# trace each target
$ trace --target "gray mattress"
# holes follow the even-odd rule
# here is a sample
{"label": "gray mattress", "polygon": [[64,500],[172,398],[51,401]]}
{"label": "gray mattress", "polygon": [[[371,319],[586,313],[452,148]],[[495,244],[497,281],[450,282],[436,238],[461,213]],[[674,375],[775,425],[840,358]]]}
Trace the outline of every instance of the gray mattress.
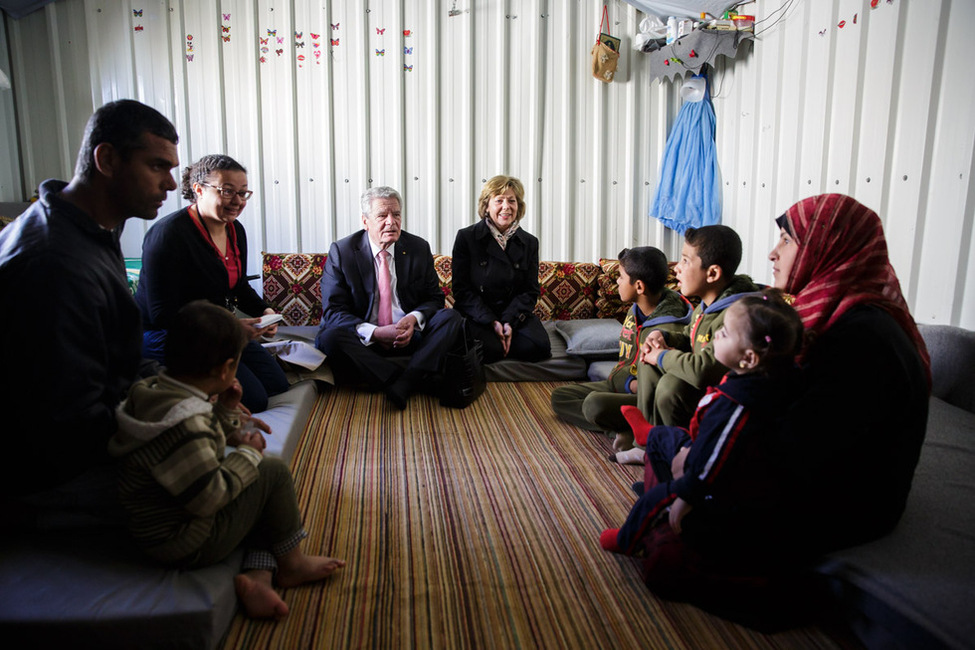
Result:
{"label": "gray mattress", "polygon": [[[554,320],[543,323],[548,333],[552,347],[552,357],[541,362],[527,362],[508,359],[484,366],[487,381],[586,381],[587,362],[585,358],[567,353],[565,340],[556,332]],[[278,331],[278,336],[313,342],[318,328],[313,326],[281,326]]]}

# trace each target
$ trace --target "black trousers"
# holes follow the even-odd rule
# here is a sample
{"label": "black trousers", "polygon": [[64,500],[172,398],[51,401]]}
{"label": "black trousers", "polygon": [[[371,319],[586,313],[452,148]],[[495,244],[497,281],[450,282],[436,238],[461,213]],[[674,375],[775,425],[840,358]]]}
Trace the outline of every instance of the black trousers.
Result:
{"label": "black trousers", "polygon": [[410,357],[405,370],[418,378],[441,372],[445,355],[459,344],[462,331],[463,317],[453,309],[441,309],[427,322],[423,332],[415,331],[412,339],[406,347],[387,350],[378,345],[364,346],[354,328],[328,328],[320,330],[316,338],[316,346],[327,356],[327,360],[340,383],[364,383],[374,390],[380,390],[392,382],[404,366],[392,357]]}
{"label": "black trousers", "polygon": [[484,355],[484,363],[491,363],[507,358],[533,362],[548,359],[551,355],[551,345],[549,336],[542,323],[537,316],[532,316],[513,330],[511,345],[508,355],[504,356],[503,347],[492,326],[480,324],[468,319],[474,338],[482,340]]}

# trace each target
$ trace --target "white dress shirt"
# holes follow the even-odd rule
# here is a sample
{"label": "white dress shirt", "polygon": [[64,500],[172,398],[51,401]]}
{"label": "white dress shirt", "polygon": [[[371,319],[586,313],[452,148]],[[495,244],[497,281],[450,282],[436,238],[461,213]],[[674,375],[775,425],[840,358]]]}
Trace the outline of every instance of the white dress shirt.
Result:
{"label": "white dress shirt", "polygon": [[[386,249],[390,256],[388,262],[390,277],[390,285],[392,293],[392,321],[395,325],[406,315],[400,303],[397,290],[397,280],[395,258],[395,242]],[[371,345],[374,331],[377,327],[379,304],[377,283],[371,310],[367,321],[359,324],[356,329],[360,338],[365,345]],[[369,239],[372,252],[374,267],[374,278],[378,278],[380,270],[380,262],[379,253],[382,248]],[[422,313],[417,310],[410,313],[417,319],[416,330],[422,331],[425,323]]]}

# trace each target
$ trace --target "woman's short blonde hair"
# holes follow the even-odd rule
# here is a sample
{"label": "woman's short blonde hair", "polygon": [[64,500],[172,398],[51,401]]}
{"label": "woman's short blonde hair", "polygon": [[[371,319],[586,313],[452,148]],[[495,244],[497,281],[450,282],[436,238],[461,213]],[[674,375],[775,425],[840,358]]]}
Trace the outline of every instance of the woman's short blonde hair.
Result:
{"label": "woman's short blonde hair", "polygon": [[518,203],[518,211],[516,217],[516,222],[520,221],[524,216],[527,208],[524,198],[524,188],[520,180],[514,177],[502,175],[497,175],[488,180],[483,187],[478,203],[478,214],[482,220],[488,217],[488,205],[491,198],[503,193],[508,189],[512,190]]}

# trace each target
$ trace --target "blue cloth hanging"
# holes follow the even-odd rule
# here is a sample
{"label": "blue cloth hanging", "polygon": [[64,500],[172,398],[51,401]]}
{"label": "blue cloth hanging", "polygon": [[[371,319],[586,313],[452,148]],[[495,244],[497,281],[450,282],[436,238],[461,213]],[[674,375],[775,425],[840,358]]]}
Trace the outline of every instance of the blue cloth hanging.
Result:
{"label": "blue cloth hanging", "polygon": [[721,188],[715,141],[716,119],[705,74],[693,77],[704,80],[704,94],[700,101],[684,101],[665,145],[659,181],[649,214],[682,235],[688,227],[698,227],[720,223],[721,216]]}

